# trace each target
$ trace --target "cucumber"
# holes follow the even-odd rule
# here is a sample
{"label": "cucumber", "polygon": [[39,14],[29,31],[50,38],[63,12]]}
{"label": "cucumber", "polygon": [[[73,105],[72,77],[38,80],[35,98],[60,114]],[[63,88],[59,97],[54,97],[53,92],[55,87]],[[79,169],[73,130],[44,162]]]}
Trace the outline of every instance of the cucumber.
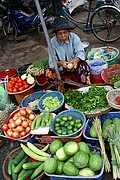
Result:
{"label": "cucumber", "polygon": [[32,144],[33,143],[27,142],[27,145],[29,149],[30,149],[35,153],[42,156],[49,157],[49,154],[41,150]]}
{"label": "cucumber", "polygon": [[53,114],[51,113],[49,113],[49,118],[47,124],[46,122],[46,127],[49,127],[53,118]]}
{"label": "cucumber", "polygon": [[12,167],[13,159],[10,159],[8,163],[8,174],[11,175],[12,175]]}
{"label": "cucumber", "polygon": [[27,170],[25,169],[23,169],[19,172],[18,177],[18,178],[24,174]]}
{"label": "cucumber", "polygon": [[31,176],[30,179],[33,180],[43,171],[43,167],[44,163],[43,163],[39,166],[38,165],[38,169],[37,167]]}
{"label": "cucumber", "polygon": [[20,150],[20,152],[18,154],[15,158],[13,162],[15,165],[19,164],[20,161],[24,158],[25,154],[26,153],[22,150]]}
{"label": "cucumber", "polygon": [[39,161],[40,162],[28,162],[24,164],[23,165],[23,169],[31,169],[36,168],[43,163]]}
{"label": "cucumber", "polygon": [[24,174],[22,174],[19,178],[18,176],[18,180],[25,180],[31,176],[33,174],[34,170],[32,169],[27,170]]}
{"label": "cucumber", "polygon": [[28,160],[28,156],[26,154],[23,160],[22,158],[22,161],[15,167],[14,172],[15,173],[19,173],[21,171],[23,164],[27,162]]}
{"label": "cucumber", "polygon": [[40,149],[45,152],[46,151],[47,151],[50,146],[50,144],[47,144],[44,148]]}
{"label": "cucumber", "polygon": [[18,175],[14,173],[15,166],[12,162],[12,180],[17,180],[17,177]]}
{"label": "cucumber", "polygon": [[36,121],[35,129],[38,129],[41,125],[42,120],[44,116],[44,112],[43,114],[39,115]]}
{"label": "cucumber", "polygon": [[38,161],[44,161],[49,157],[46,157],[40,156],[35,153],[23,144],[20,144],[25,153],[32,158]]}

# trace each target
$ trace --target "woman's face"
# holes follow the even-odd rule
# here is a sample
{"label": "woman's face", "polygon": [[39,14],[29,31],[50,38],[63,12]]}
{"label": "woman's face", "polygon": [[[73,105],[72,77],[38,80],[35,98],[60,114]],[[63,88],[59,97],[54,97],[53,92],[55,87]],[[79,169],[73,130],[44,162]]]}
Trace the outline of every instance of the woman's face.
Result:
{"label": "woman's face", "polygon": [[56,33],[57,38],[62,42],[66,42],[68,39],[70,33],[69,30],[58,30]]}

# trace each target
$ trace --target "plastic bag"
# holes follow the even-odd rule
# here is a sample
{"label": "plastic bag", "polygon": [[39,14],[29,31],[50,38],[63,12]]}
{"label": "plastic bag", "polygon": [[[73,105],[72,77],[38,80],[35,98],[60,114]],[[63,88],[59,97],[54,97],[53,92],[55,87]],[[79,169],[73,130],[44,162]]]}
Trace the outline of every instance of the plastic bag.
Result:
{"label": "plastic bag", "polygon": [[4,110],[6,106],[6,104],[10,101],[9,98],[8,94],[6,90],[6,82],[8,81],[0,81],[0,110]]}
{"label": "plastic bag", "polygon": [[98,59],[89,61],[88,62],[90,69],[90,73],[93,74],[100,74],[102,70],[106,69],[108,66],[107,62],[104,61],[100,59]]}

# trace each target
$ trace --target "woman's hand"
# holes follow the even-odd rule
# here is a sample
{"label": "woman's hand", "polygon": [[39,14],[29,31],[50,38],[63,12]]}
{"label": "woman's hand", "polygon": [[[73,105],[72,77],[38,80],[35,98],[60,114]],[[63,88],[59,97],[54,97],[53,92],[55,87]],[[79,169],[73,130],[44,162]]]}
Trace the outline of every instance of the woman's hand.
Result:
{"label": "woman's hand", "polygon": [[59,61],[61,62],[57,62],[58,67],[63,66],[61,67],[68,68],[67,64],[69,63],[65,61]]}
{"label": "woman's hand", "polygon": [[73,59],[69,62],[73,64],[73,68],[75,68],[76,70],[78,63],[78,62],[82,61],[78,58],[75,58]]}

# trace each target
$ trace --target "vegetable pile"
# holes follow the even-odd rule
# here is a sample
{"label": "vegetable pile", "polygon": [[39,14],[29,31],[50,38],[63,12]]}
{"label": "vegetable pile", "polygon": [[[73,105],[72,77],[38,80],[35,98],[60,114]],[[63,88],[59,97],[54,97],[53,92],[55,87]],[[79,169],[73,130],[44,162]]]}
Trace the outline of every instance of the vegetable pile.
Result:
{"label": "vegetable pile", "polygon": [[30,178],[31,180],[35,180],[35,179],[43,170],[43,163],[49,156],[49,155],[46,151],[48,150],[49,144],[43,147],[41,147],[41,149],[35,145],[29,142],[27,142],[27,145],[21,144],[21,148],[22,148],[14,157],[10,157],[8,164],[8,173],[11,177],[11,179],[16,180],[27,180],[25,179]]}
{"label": "vegetable pile", "polygon": [[49,127],[51,122],[53,118],[53,114],[48,112],[44,113],[43,113],[39,115],[37,115],[32,123],[31,128],[31,130],[35,130],[39,128],[40,127],[44,128],[45,127]]}
{"label": "vegetable pile", "polygon": [[88,92],[83,93],[80,91],[74,90],[70,90],[65,93],[67,94],[64,94],[65,99],[65,103],[72,107],[74,109],[75,109],[79,110],[83,112],[87,112],[89,113],[94,110],[98,110],[103,108],[107,108],[109,107],[106,97],[106,95],[108,91],[103,87],[94,85],[89,88]]}
{"label": "vegetable pile", "polygon": [[77,118],[76,119],[72,116],[64,116],[60,118],[57,117],[55,120],[54,125],[54,131],[59,135],[66,135],[71,134],[79,130],[82,126],[82,120]]}
{"label": "vegetable pile", "polygon": [[54,140],[50,145],[50,150],[53,156],[52,156],[44,161],[43,169],[47,174],[51,174],[60,175],[64,177],[64,175],[71,176],[89,177],[94,176],[94,177],[99,174],[101,170],[103,165],[103,161],[100,154],[100,150],[99,152],[95,147],[90,146],[84,142],[78,142],[70,141],[64,144],[59,140]]}
{"label": "vegetable pile", "polygon": [[27,72],[28,73],[29,73],[35,76],[39,76],[44,74],[45,72],[49,67],[48,59],[46,59],[40,60],[42,59],[39,60],[28,67]]}
{"label": "vegetable pile", "polygon": [[9,118],[7,123],[3,124],[2,129],[7,136],[11,138],[17,139],[21,138],[25,138],[23,137],[30,133],[32,123],[36,116],[35,115],[31,109],[27,108],[23,108],[23,109],[18,110],[13,116]]}
{"label": "vegetable pile", "polygon": [[48,111],[49,110],[53,110],[59,107],[61,103],[62,102],[58,99],[57,95],[56,97],[49,96],[47,97],[44,99],[43,98],[42,105],[44,109],[44,110]]}
{"label": "vegetable pile", "polygon": [[26,82],[28,81],[22,80],[22,78],[18,77],[13,77],[9,80],[7,88],[8,92],[13,92],[14,93],[22,91],[28,88],[29,86],[30,85]]}

